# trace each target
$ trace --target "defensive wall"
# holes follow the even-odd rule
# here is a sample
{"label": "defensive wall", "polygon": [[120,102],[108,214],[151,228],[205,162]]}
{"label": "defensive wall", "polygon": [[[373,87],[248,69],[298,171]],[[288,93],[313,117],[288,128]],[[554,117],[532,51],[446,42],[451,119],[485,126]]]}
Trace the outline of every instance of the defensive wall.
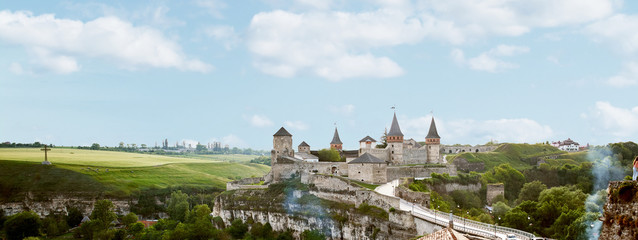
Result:
{"label": "defensive wall", "polygon": [[282,179],[287,179],[304,175],[305,174],[315,173],[320,174],[331,174],[339,176],[348,176],[348,166],[346,162],[311,162],[295,161],[290,163],[281,163],[273,164],[270,174],[273,175],[265,180],[268,182],[272,181],[276,182]]}
{"label": "defensive wall", "polygon": [[397,179],[405,177],[414,178],[423,178],[430,177],[432,173],[437,173],[442,174],[446,173],[453,177],[457,175],[456,167],[450,164],[446,164],[448,165],[437,167],[427,167],[423,165],[409,166],[388,166],[387,171],[387,181],[391,181]]}
{"label": "defensive wall", "polygon": [[488,184],[487,186],[487,190],[486,197],[487,203],[491,205],[493,203],[492,200],[498,196],[500,195],[504,195],[504,184],[502,183],[498,183],[494,184]]}
{"label": "defensive wall", "polygon": [[463,146],[459,146],[441,145],[441,148],[440,153],[445,154],[453,154],[467,152],[489,152],[493,151],[499,147],[499,145],[483,145],[469,146],[465,145]]}
{"label": "defensive wall", "polygon": [[484,170],[486,165],[482,162],[477,162],[471,163],[473,162],[468,162],[466,158],[461,157],[458,157],[454,158],[453,163],[456,167],[458,170],[467,172],[474,171],[479,172]]}
{"label": "defensive wall", "polygon": [[351,204],[355,204],[356,207],[363,203],[381,208],[387,211],[391,208],[399,209],[400,205],[400,198],[383,195],[374,191],[368,190],[364,190],[360,187],[351,183],[347,180],[341,179],[336,177],[316,174],[310,174],[307,176],[302,178],[302,183],[309,185],[310,193],[320,198],[340,202]]}
{"label": "defensive wall", "polygon": [[226,188],[227,191],[231,190],[244,189],[264,189],[268,187],[268,185],[264,185],[263,183],[264,181],[264,177],[257,177],[253,178],[246,178],[239,180],[231,182],[228,182]]}

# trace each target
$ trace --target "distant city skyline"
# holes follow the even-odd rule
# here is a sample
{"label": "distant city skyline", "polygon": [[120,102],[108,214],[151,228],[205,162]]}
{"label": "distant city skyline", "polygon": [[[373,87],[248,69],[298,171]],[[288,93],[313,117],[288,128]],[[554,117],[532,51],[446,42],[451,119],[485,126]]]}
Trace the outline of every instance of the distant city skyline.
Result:
{"label": "distant city skyline", "polygon": [[314,149],[329,148],[336,122],[344,149],[357,149],[359,140],[368,135],[379,141],[385,128],[389,128],[394,111],[406,139],[424,140],[433,115],[443,144],[483,144],[489,141],[525,143],[553,142],[569,138],[583,145],[638,140],[638,3],[631,1],[604,0],[560,1],[397,1],[277,0],[247,1],[193,0],[189,1],[8,1],[0,3],[0,122],[0,142],[36,142],[70,146],[98,144],[116,147],[119,142],[153,145],[167,138],[170,142],[222,142],[233,147],[267,150],[272,149],[272,136],[282,125],[292,134],[294,147],[304,141]]}

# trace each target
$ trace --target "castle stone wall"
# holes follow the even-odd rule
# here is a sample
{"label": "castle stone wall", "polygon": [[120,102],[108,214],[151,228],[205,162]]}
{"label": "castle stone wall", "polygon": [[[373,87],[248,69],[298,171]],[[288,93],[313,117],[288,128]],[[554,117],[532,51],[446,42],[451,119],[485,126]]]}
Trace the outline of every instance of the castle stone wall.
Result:
{"label": "castle stone wall", "polygon": [[492,200],[496,197],[500,195],[504,195],[504,184],[500,183],[496,184],[488,184],[487,187],[486,197],[487,203],[491,205],[493,203]]}
{"label": "castle stone wall", "polygon": [[363,155],[364,153],[368,153],[380,159],[385,161],[389,161],[389,153],[388,148],[383,149],[377,148],[364,148],[359,150],[359,156]]}
{"label": "castle stone wall", "polygon": [[325,174],[343,175],[344,176],[348,175],[348,164],[344,162],[308,162],[296,161],[293,163],[280,163],[274,164],[271,168],[272,177],[272,181],[277,182],[283,179],[288,179],[294,176],[300,176],[304,174],[314,173]]}
{"label": "castle stone wall", "polygon": [[489,152],[493,151],[500,146],[498,145],[487,145],[465,146],[454,146],[442,145],[440,151],[441,153],[446,154],[451,154],[467,152]]}
{"label": "castle stone wall", "polygon": [[386,173],[387,165],[384,163],[350,163],[348,166],[348,177],[352,179],[359,180],[365,182],[378,184],[382,184],[387,182],[387,177]]}
{"label": "castle stone wall", "polygon": [[417,148],[408,149],[404,149],[403,160],[403,164],[425,164],[427,161],[427,152],[426,150],[423,146],[422,148],[415,149]]}
{"label": "castle stone wall", "polygon": [[409,178],[421,178],[430,177],[432,173],[437,173],[441,174],[446,173],[452,176],[456,176],[456,166],[448,164],[446,167],[429,167],[425,168],[424,166],[389,166],[387,169],[387,180],[390,181],[397,179],[406,177]]}

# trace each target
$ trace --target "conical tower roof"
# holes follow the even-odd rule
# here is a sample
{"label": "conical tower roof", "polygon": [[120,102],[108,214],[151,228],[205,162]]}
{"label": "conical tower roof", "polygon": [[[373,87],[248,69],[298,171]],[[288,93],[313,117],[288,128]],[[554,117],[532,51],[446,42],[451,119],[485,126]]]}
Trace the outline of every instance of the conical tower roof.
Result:
{"label": "conical tower roof", "polygon": [[435,123],[433,116],[432,118],[431,123],[428,134],[426,137],[426,139],[430,138],[431,139],[440,139],[440,136],[438,134]]}
{"label": "conical tower roof", "polygon": [[283,127],[282,127],[272,136],[293,136]]}
{"label": "conical tower roof", "polygon": [[298,145],[301,147],[311,147],[304,141],[303,140],[301,144]]}
{"label": "conical tower roof", "polygon": [[388,136],[404,136],[401,131],[396,117],[396,113],[394,113],[394,114],[390,130],[387,135]]}
{"label": "conical tower roof", "polygon": [[333,138],[330,144],[342,144],[341,140],[340,140],[338,132],[336,127],[335,126],[335,130]]}

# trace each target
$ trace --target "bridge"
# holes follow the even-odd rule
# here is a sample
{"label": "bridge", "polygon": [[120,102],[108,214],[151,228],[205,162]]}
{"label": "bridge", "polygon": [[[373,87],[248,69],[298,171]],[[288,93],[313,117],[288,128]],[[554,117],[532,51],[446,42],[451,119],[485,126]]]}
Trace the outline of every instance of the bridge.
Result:
{"label": "bridge", "polygon": [[[508,234],[514,234],[518,239],[525,240],[529,240],[535,237],[532,233],[530,233],[516,229],[489,224],[484,223],[457,216],[451,213],[447,213],[432,209],[424,208],[418,204],[411,203],[401,198],[400,203],[400,210],[411,212],[412,216],[428,223],[434,225],[434,227],[441,226],[441,228],[448,227],[451,218],[453,221],[453,229],[457,231],[473,235],[491,238],[506,239]],[[375,191],[381,194],[394,197],[394,188],[398,186],[399,181],[398,179],[380,186],[375,189]]]}

